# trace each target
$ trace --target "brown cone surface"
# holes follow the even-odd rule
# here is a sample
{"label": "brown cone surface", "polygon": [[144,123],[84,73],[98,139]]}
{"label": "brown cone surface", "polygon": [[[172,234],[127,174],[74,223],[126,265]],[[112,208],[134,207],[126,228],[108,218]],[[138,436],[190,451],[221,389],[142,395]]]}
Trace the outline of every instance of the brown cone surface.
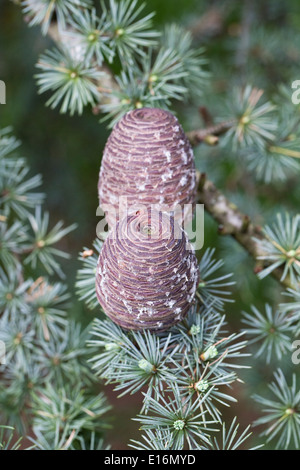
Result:
{"label": "brown cone surface", "polygon": [[[190,144],[176,117],[169,112],[158,108],[143,108],[128,112],[115,126],[106,144],[102,160],[98,186],[100,204],[106,214],[106,220],[111,228],[118,219],[120,196],[127,197],[127,207],[141,203],[147,207],[152,204],[158,210],[165,210],[164,205],[172,210],[177,205],[194,204],[196,195],[196,178],[193,152]],[[107,205],[112,206],[117,212],[116,219]]]}
{"label": "brown cone surface", "polygon": [[199,273],[197,260],[184,232],[173,218],[163,213],[148,210],[136,213],[123,218],[113,227],[104,243],[99,257],[96,276],[96,289],[98,300],[105,312],[112,320],[123,328],[136,330],[147,329],[154,331],[167,329],[183,319],[187,313],[195,296],[196,289],[199,282]]}

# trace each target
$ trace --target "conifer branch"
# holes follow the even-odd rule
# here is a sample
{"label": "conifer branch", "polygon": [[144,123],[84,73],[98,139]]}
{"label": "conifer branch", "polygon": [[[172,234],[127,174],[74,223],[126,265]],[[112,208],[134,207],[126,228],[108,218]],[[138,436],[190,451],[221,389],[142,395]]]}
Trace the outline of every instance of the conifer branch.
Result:
{"label": "conifer branch", "polygon": [[[101,65],[97,64],[97,71],[102,74],[100,80],[96,81],[97,86],[100,93],[105,91],[109,98],[103,96],[103,98],[111,102],[117,101],[116,97],[112,93],[113,91],[117,91],[119,88],[112,71],[104,62]],[[69,39],[67,34],[62,35],[59,30],[58,25],[56,21],[52,21],[50,25],[47,33],[49,36],[57,45],[61,44],[68,45],[66,44],[69,40],[71,47],[74,38],[70,35]],[[95,105],[93,110],[97,115],[99,106]]]}
{"label": "conifer branch", "polygon": [[[207,179],[205,174],[198,173],[198,192],[197,194],[198,202],[204,204],[206,210],[215,220],[219,225],[218,231],[222,235],[231,235],[250,255],[255,261],[260,257],[265,255],[260,242],[266,239],[265,235],[260,227],[252,223],[248,215],[241,212],[235,204],[231,203],[219,189],[215,186],[213,182]],[[272,276],[285,287],[290,288],[292,287],[289,276],[282,279],[283,270],[280,266],[272,272]],[[256,263],[255,270],[256,273],[260,272],[265,267],[271,264],[267,261]]]}
{"label": "conifer branch", "polygon": [[215,145],[218,141],[218,136],[223,134],[231,128],[235,121],[236,120],[230,119],[231,120],[226,120],[214,125],[212,125],[206,128],[198,129],[188,132],[187,131],[187,136],[192,146],[196,146],[201,143],[205,143],[209,145]]}

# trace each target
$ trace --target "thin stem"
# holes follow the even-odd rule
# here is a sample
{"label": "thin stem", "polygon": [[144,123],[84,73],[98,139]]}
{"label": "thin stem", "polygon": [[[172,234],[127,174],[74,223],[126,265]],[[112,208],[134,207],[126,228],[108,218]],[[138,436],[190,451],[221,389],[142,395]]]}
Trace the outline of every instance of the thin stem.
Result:
{"label": "thin stem", "polygon": [[295,150],[290,149],[277,146],[270,146],[269,149],[270,152],[280,154],[291,157],[296,158],[300,158],[300,152]]}
{"label": "thin stem", "polygon": [[[209,140],[213,137],[216,137],[221,135],[231,128],[236,121],[235,119],[230,119],[222,122],[218,124],[210,126],[204,129],[199,129],[188,132],[187,136],[192,146],[195,146],[203,142],[210,144]],[[216,142],[214,140],[214,145]]]}

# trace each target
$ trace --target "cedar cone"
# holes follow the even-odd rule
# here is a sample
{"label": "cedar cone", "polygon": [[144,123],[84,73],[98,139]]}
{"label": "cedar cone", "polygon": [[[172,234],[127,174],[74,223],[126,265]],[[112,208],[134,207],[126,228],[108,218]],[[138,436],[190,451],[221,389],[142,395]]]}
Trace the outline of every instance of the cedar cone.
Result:
{"label": "cedar cone", "polygon": [[174,216],[148,209],[132,213],[120,219],[110,232],[102,247],[98,262],[96,276],[96,291],[98,300],[106,314],[116,323],[126,329],[140,330],[147,329],[152,331],[165,330],[183,319],[190,308],[199,282],[199,273],[197,260],[185,233],[175,220]]}
{"label": "cedar cone", "polygon": [[[119,211],[120,196],[127,196],[127,207],[139,204],[149,207],[151,205],[158,210],[172,211],[177,205],[177,210],[181,208],[186,204],[195,204],[196,192],[196,177],[193,150],[183,130],[176,117],[169,112],[159,108],[142,108],[128,112],[114,127],[105,147],[100,171],[98,187],[100,205],[106,214],[106,219],[110,228],[125,211],[124,207]],[[116,219],[106,205],[112,206],[117,214]],[[185,216],[186,220],[191,218],[192,212],[192,206]],[[178,221],[181,216],[181,210],[175,216]],[[167,206],[169,210],[162,207]]]}

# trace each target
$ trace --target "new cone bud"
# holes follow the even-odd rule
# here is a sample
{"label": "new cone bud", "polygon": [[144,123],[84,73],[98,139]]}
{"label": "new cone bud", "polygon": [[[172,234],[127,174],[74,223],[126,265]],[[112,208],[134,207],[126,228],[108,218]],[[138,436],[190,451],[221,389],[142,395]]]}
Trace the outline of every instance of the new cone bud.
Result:
{"label": "new cone bud", "polygon": [[105,213],[109,227],[112,227],[125,212],[127,207],[140,204],[146,207],[153,206],[158,210],[163,210],[167,212],[174,210],[176,219],[183,217],[179,210],[186,207],[185,220],[190,220],[196,196],[196,177],[193,150],[183,130],[176,117],[169,112],[158,108],[142,108],[128,112],[114,127],[105,147],[99,177],[98,189],[100,205]]}
{"label": "new cone bud", "polygon": [[97,298],[104,311],[112,320],[123,328],[137,330],[148,329],[152,331],[166,330],[184,318],[193,302],[199,280],[199,273],[197,260],[185,233],[171,215],[148,209],[141,212],[130,214],[120,219],[112,229],[104,243],[98,261],[96,277],[96,286]]}

